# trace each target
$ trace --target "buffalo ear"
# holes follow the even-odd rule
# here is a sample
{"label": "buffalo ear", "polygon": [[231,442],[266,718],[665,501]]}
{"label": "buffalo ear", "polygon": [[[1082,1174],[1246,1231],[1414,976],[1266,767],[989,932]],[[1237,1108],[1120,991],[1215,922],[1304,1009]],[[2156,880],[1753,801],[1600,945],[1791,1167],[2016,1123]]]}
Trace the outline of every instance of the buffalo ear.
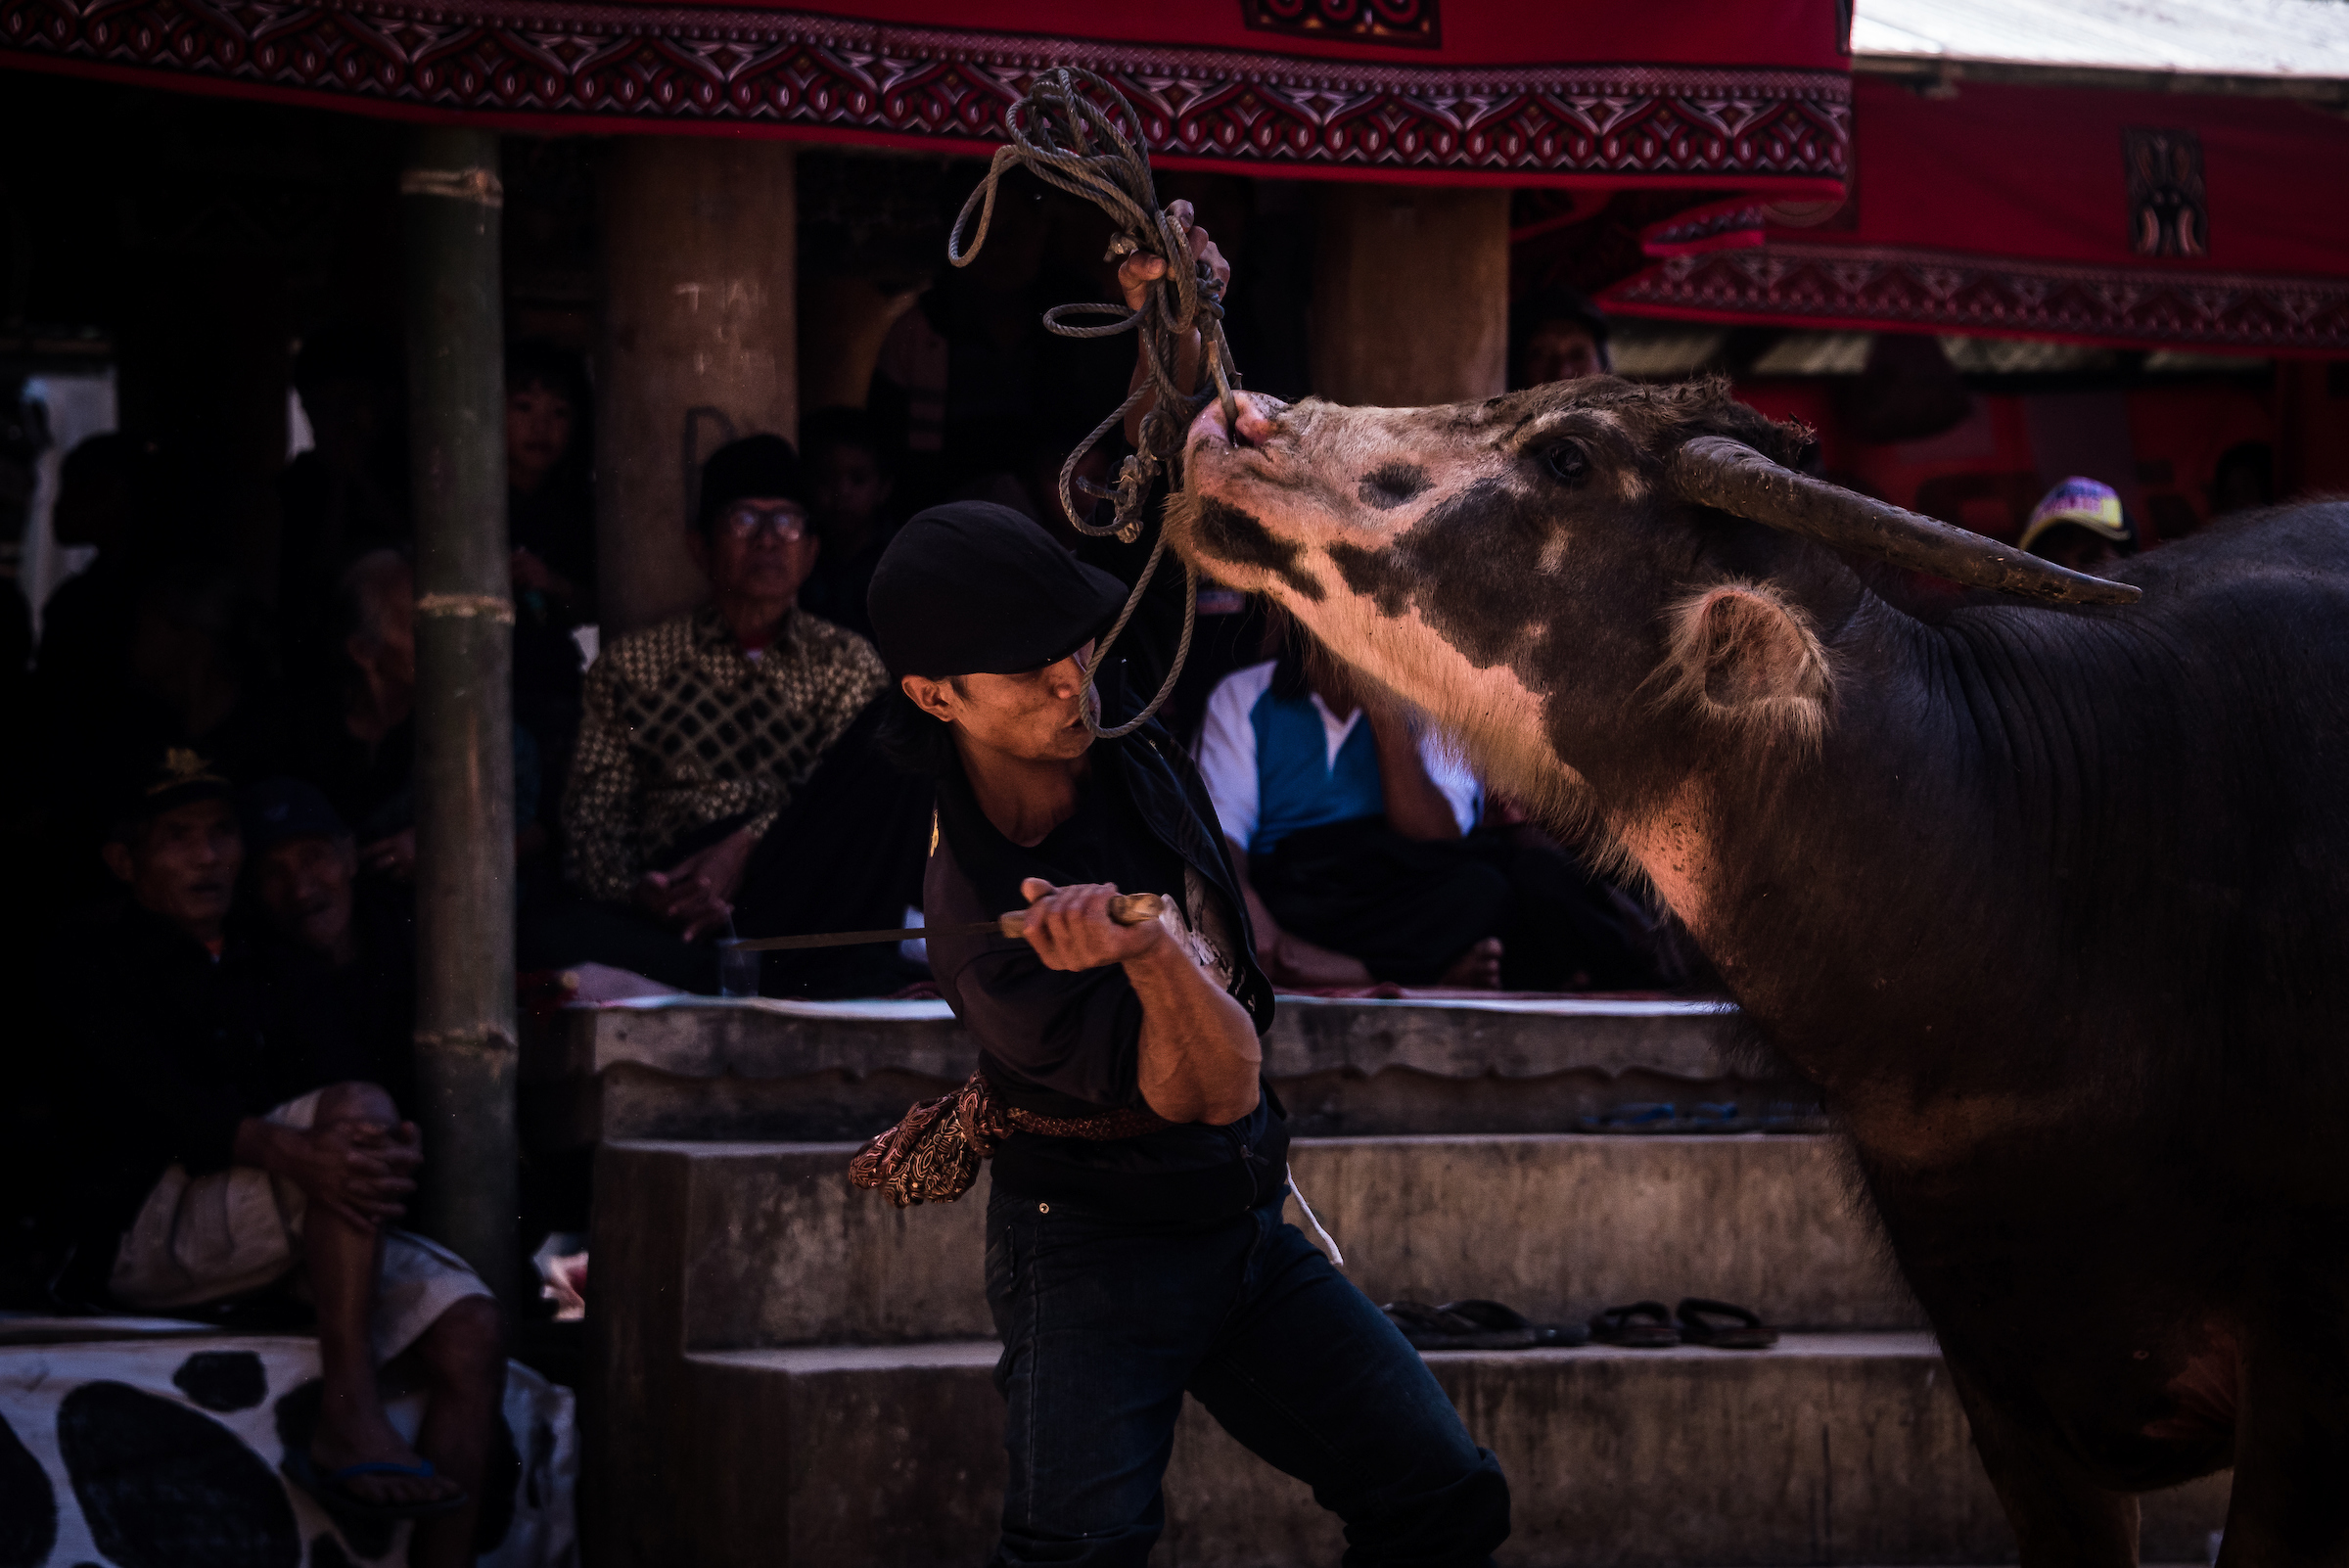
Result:
{"label": "buffalo ear", "polygon": [[1669,696],[1740,728],[1786,737],[1805,745],[1815,742],[1823,730],[1832,682],[1827,654],[1803,612],[1763,585],[1733,584],[1710,588],[1681,603],[1671,612]]}

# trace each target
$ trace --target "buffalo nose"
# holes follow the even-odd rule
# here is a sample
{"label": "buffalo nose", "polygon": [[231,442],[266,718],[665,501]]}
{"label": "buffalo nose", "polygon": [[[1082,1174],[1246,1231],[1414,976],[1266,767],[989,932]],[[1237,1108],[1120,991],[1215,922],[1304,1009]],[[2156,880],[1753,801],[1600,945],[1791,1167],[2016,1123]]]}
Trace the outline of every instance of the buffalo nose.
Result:
{"label": "buffalo nose", "polygon": [[1275,432],[1273,417],[1285,404],[1243,392],[1234,393],[1233,400],[1238,418],[1235,427],[1226,424],[1221,398],[1212,398],[1195,419],[1189,433],[1190,441],[1210,437],[1237,446],[1259,445]]}
{"label": "buffalo nose", "polygon": [[1268,439],[1276,428],[1271,416],[1281,405],[1241,392],[1235,399],[1239,416],[1235,444],[1259,445]]}

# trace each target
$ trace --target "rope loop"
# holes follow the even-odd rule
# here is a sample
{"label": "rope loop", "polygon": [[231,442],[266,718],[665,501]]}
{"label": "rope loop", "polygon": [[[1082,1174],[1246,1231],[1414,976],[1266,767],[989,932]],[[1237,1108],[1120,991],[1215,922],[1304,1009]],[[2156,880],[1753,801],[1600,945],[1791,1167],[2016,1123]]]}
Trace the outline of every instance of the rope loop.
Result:
{"label": "rope loop", "polygon": [[[1051,307],[1041,318],[1048,332],[1078,340],[1137,333],[1145,380],[1070,453],[1059,475],[1059,499],[1080,532],[1133,542],[1141,536],[1143,503],[1162,473],[1170,487],[1180,488],[1182,440],[1193,417],[1212,400],[1221,399],[1227,421],[1238,421],[1232,392],[1241,384],[1225,338],[1221,287],[1204,261],[1187,266],[1189,232],[1170,208],[1160,208],[1132,107],[1109,82],[1080,67],[1040,72],[1005,116],[1011,139],[996,150],[982,182],[965,201],[946,242],[947,260],[959,268],[976,259],[990,229],[1000,179],[1013,168],[1024,168],[1049,186],[1101,207],[1117,229],[1105,260],[1148,254],[1170,262],[1137,310],[1110,302],[1076,302]],[[1163,530],[1128,599],[1086,668],[1085,721],[1095,737],[1114,738],[1129,733],[1154,715],[1172,695],[1191,646],[1196,617],[1196,573],[1184,562],[1186,612],[1174,663],[1159,692],[1131,720],[1114,729],[1102,729],[1094,678],[1134,614],[1167,550]],[[1142,419],[1137,450],[1124,460],[1114,488],[1077,480],[1076,468],[1148,392],[1156,403]],[[1202,335],[1204,390],[1186,393],[1173,381],[1178,346],[1195,330]],[[1115,502],[1109,525],[1088,522],[1101,499]],[[1103,324],[1076,325],[1070,317],[1115,316]]]}

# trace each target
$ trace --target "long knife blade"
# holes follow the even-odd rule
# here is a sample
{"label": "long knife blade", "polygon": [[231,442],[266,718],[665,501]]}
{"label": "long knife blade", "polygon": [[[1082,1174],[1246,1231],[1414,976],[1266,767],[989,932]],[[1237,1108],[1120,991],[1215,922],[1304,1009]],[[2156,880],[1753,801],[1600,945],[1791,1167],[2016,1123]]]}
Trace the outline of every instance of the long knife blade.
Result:
{"label": "long knife blade", "polygon": [[891,943],[951,935],[1000,935],[1000,922],[979,922],[963,926],[928,928],[921,927],[792,936],[721,942],[719,945],[735,950],[768,951]]}
{"label": "long knife blade", "polygon": [[[733,950],[771,951],[901,942],[944,936],[994,935],[1016,940],[1025,935],[1026,911],[1013,911],[994,921],[941,927],[918,927],[765,938],[720,943]],[[1138,925],[1157,918],[1167,900],[1155,894],[1121,895],[1111,899],[1109,912],[1113,920],[1122,925]]]}

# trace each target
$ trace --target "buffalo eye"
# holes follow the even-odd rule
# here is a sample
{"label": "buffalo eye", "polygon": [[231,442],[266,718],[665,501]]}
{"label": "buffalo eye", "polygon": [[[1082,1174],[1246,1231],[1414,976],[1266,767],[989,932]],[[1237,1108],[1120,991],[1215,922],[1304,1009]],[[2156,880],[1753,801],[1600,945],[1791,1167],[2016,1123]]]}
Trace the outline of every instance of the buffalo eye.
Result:
{"label": "buffalo eye", "polygon": [[1589,456],[1585,446],[1579,441],[1567,439],[1549,446],[1543,452],[1543,461],[1553,478],[1568,485],[1578,485],[1588,478],[1589,467]]}

